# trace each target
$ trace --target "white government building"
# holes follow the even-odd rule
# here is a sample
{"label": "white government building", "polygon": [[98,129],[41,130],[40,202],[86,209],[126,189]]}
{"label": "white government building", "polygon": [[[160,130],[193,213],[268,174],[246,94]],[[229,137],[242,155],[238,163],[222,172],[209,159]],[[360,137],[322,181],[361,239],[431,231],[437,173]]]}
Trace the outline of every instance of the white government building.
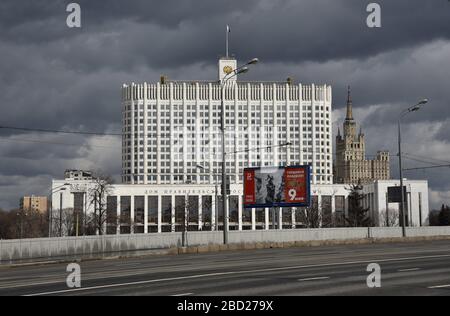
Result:
{"label": "white government building", "polygon": [[[204,82],[193,81],[175,82],[162,77],[160,82],[153,84],[131,84],[122,86],[123,135],[122,140],[122,184],[113,185],[107,204],[109,213],[129,219],[120,224],[108,222],[106,230],[109,234],[130,233],[167,232],[181,230],[183,225],[183,206],[188,200],[189,210],[189,228],[195,230],[223,229],[223,213],[221,201],[221,137],[220,133],[221,89],[219,82],[232,70],[237,68],[237,60],[232,58],[221,58],[218,63],[218,81]],[[275,227],[282,229],[304,227],[299,210],[288,208],[274,210],[264,209],[243,209],[243,190],[242,178],[244,167],[292,165],[311,165],[312,203],[321,208],[324,214],[344,214],[348,208],[349,185],[333,184],[332,129],[332,91],[329,85],[309,85],[295,84],[289,79],[285,82],[241,82],[235,77],[228,81],[224,89],[227,167],[230,184],[228,206],[229,230],[269,229]],[[85,197],[93,180],[89,176],[84,179],[69,177],[63,180],[53,180],[53,211],[58,212],[62,201],[62,208],[93,213],[93,207]],[[407,181],[409,221],[412,226],[426,225],[428,218],[428,186],[426,181]],[[366,204],[375,222],[381,225],[380,216],[386,209],[393,210],[398,209],[398,204],[386,204],[387,186],[398,186],[398,181],[378,181],[364,186]]]}

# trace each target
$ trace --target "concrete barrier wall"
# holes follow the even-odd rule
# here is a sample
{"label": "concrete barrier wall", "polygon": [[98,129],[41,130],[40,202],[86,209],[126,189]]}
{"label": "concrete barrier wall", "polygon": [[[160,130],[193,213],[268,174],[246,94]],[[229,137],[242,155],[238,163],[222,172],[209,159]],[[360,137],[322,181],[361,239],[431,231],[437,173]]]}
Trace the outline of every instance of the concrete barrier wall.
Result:
{"label": "concrete barrier wall", "polygon": [[402,228],[398,227],[378,227],[374,228],[370,228],[370,237],[373,238],[398,238],[402,237]]}
{"label": "concrete barrier wall", "polygon": [[[128,252],[174,248],[182,246],[182,232],[175,233],[120,235],[52,238],[13,240],[6,240],[0,241],[0,263],[12,263],[21,261],[46,260],[53,260],[67,258],[84,258],[108,256]],[[346,240],[372,238],[398,238],[403,236],[401,228],[378,228],[344,228],[283,230],[229,231],[229,243],[234,244],[267,243],[277,243],[303,241]],[[187,244],[190,246],[219,245],[223,243],[223,232],[189,232],[187,236]],[[423,227],[419,228],[407,228],[407,237],[450,236],[450,227]]]}
{"label": "concrete barrier wall", "polygon": [[445,226],[441,227],[417,227],[407,228],[407,236],[412,237],[421,237],[442,236],[450,236],[450,227],[446,227]]}

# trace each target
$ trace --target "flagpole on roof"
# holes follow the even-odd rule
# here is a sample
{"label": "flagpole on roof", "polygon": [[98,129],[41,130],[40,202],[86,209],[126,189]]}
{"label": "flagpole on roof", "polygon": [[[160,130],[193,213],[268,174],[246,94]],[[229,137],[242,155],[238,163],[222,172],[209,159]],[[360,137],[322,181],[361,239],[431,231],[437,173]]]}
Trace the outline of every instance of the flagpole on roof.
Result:
{"label": "flagpole on roof", "polygon": [[226,30],[226,56],[228,59],[229,55],[229,37],[230,29],[229,25],[227,25]]}

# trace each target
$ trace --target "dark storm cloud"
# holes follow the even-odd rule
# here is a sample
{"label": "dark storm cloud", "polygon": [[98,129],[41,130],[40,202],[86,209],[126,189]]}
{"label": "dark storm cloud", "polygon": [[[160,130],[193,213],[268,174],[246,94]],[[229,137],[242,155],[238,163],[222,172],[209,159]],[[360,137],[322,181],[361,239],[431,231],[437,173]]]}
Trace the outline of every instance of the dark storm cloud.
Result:
{"label": "dark storm cloud", "polygon": [[[393,0],[375,1],[345,0],[219,0],[130,0],[79,0],[82,10],[82,29],[69,29],[66,25],[66,5],[73,1],[51,0],[1,0],[0,5],[0,94],[2,98],[0,124],[41,128],[121,132],[120,86],[125,82],[156,81],[162,73],[174,79],[215,79],[217,57],[224,53],[225,24],[231,25],[231,51],[242,61],[256,56],[262,60],[245,78],[253,80],[284,80],[290,76],[303,83],[330,83],[333,87],[333,107],[340,110],[345,106],[346,86],[351,84],[355,107],[361,109],[361,122],[367,134],[369,150],[388,149],[395,153],[395,123],[398,112],[422,97],[430,98],[429,109],[408,118],[404,126],[410,136],[405,141],[405,148],[442,158],[450,155],[446,146],[450,140],[448,125],[450,114],[450,92],[448,88],[450,45],[450,3],[445,0]],[[93,137],[71,137],[21,133],[0,129],[1,180],[0,207],[15,206],[20,192],[44,194],[52,177],[61,177],[65,168],[103,169],[117,177],[120,173],[120,139],[114,141]],[[370,29],[365,25],[368,2],[379,2],[382,8],[382,29]],[[449,186],[445,173],[433,172],[429,182],[435,197],[442,197]],[[65,142],[72,145],[42,144],[10,141],[13,137],[25,139],[40,139],[48,143]],[[416,143],[429,144],[417,149]],[[433,130],[422,126],[437,126]],[[397,166],[393,162],[393,175]]]}
{"label": "dark storm cloud", "polygon": [[[152,1],[138,0],[130,1],[101,1],[79,1],[83,15],[83,29],[79,31],[68,29],[65,25],[65,1],[45,1],[46,5],[38,6],[35,1],[4,1],[2,14],[4,38],[14,42],[42,44],[54,40],[65,46],[74,37],[81,37],[70,49],[78,54],[81,62],[85,61],[93,69],[103,66],[101,57],[106,49],[116,60],[115,65],[129,69],[129,64],[122,61],[131,60],[141,65],[142,59],[153,68],[182,65],[200,61],[213,62],[218,54],[223,53],[223,38],[224,24],[232,24],[232,51],[242,58],[250,58],[256,53],[267,62],[281,61],[285,62],[318,61],[346,58],[363,58],[383,51],[416,45],[438,38],[448,38],[450,32],[448,2],[443,0],[422,1],[418,0],[378,1],[382,7],[382,29],[373,30],[365,26],[367,1],[353,0],[313,0],[304,1],[286,0],[274,1],[268,0],[256,1],[180,0]],[[115,33],[113,39],[96,47],[94,42],[102,39],[102,32]],[[83,56],[91,53],[99,56],[95,60],[84,60]],[[58,58],[59,50],[52,50],[51,54]],[[71,63],[80,66],[72,57]],[[114,46],[115,39],[119,45]],[[87,38],[93,41],[86,43]],[[112,61],[107,57],[105,62]],[[65,57],[68,52],[63,50]]]}
{"label": "dark storm cloud", "polygon": [[[441,127],[436,135],[436,138],[450,144],[450,120],[447,120],[443,122],[443,126]],[[448,160],[450,161],[450,156]],[[450,107],[450,104],[449,105]]]}

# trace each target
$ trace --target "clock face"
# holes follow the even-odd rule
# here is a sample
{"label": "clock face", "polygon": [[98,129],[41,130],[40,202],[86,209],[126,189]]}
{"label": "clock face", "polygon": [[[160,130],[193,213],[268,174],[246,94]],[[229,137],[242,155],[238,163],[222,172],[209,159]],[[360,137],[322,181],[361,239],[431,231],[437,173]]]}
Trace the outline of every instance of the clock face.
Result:
{"label": "clock face", "polygon": [[231,66],[225,66],[223,69],[224,73],[228,75],[229,74],[233,72],[233,70]]}

